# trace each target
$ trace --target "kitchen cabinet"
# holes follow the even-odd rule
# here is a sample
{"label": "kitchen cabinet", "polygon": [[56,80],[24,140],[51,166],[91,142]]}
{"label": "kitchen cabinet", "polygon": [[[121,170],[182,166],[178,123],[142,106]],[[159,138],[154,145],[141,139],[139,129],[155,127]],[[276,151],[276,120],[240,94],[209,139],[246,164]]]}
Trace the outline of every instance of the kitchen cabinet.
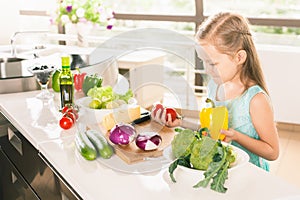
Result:
{"label": "kitchen cabinet", "polygon": [[39,198],[37,195],[15,167],[3,151],[1,147],[0,148],[0,164],[1,162],[0,173],[1,181],[0,183],[1,187],[0,192],[0,198],[3,199],[25,199],[38,200]]}
{"label": "kitchen cabinet", "polygon": [[0,167],[1,178],[0,185],[0,199],[43,199],[55,200],[64,199],[80,199],[64,182],[54,170],[50,166],[45,159],[39,153],[13,125],[0,113],[0,155],[1,164]]}

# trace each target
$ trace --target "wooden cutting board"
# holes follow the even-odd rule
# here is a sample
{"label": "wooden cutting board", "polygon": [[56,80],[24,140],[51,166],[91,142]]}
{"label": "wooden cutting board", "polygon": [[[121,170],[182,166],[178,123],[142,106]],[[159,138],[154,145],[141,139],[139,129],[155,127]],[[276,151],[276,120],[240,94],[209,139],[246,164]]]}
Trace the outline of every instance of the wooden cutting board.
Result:
{"label": "wooden cutting board", "polygon": [[[131,164],[144,161],[146,159],[144,158],[155,157],[159,157],[163,155],[163,151],[166,147],[170,145],[172,140],[173,140],[175,133],[174,128],[169,128],[165,126],[160,125],[160,124],[150,120],[134,126],[137,132],[138,135],[138,133],[147,132],[158,132],[162,139],[162,142],[158,148],[158,149],[150,151],[146,151],[139,149],[136,145],[134,141],[128,145],[124,146],[112,144],[115,150],[116,155],[117,155],[124,161],[128,164]],[[106,138],[107,138],[109,142],[109,132],[110,131],[106,132]]]}

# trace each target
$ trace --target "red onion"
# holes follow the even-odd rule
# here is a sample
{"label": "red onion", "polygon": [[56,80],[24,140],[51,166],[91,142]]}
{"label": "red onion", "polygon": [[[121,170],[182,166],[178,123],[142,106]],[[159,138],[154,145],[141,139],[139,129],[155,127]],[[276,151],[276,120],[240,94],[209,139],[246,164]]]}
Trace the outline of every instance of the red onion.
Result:
{"label": "red onion", "polygon": [[109,138],[112,143],[120,145],[126,145],[130,143],[134,140],[136,134],[136,130],[135,129],[132,125],[128,124],[127,124],[119,123],[121,124],[117,124],[110,130],[110,134]]}
{"label": "red onion", "polygon": [[141,133],[137,136],[135,141],[137,146],[138,147],[143,150],[147,151],[151,150],[154,150],[158,148],[162,141],[162,139],[161,137],[158,133],[154,132],[143,132],[145,133]]}

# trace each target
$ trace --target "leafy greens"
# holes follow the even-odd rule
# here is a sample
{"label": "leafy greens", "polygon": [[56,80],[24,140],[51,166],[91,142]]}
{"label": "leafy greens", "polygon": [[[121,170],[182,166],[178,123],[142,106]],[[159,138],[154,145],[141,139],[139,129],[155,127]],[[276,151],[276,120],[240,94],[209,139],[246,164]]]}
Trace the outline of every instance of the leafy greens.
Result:
{"label": "leafy greens", "polygon": [[112,87],[110,86],[106,86],[102,87],[94,87],[88,90],[87,96],[98,99],[102,102],[101,108],[106,108],[106,105],[112,101],[121,100],[125,101],[127,103],[130,98],[133,97],[133,93],[131,89],[128,90],[124,95],[118,94],[114,92]]}
{"label": "leafy greens", "polygon": [[211,181],[210,188],[213,190],[222,193],[226,193],[227,189],[224,185],[226,180],[228,177],[228,169],[231,163],[235,162],[235,156],[231,147],[223,145],[220,140],[218,141],[214,140],[209,137],[201,135],[203,130],[196,132],[188,129],[180,130],[177,129],[178,134],[176,134],[172,142],[172,151],[174,155],[177,159],[169,166],[169,171],[170,177],[173,182],[177,182],[173,174],[178,165],[184,166],[190,168],[201,170],[205,170],[204,175],[204,179],[199,181],[198,183],[193,186],[195,188],[202,187],[206,188]]}

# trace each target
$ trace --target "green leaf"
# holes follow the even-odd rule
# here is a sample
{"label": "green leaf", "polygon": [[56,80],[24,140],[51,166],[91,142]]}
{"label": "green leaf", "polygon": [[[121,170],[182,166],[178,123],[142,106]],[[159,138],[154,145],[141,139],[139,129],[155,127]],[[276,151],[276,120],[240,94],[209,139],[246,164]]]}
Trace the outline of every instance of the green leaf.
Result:
{"label": "green leaf", "polygon": [[208,166],[207,170],[204,174],[205,178],[199,182],[196,185],[192,186],[195,188],[202,187],[207,187],[207,186],[212,178],[215,176],[222,167],[226,161],[226,151],[225,151],[221,161],[217,162],[210,162],[209,166]]}
{"label": "green leaf", "polygon": [[229,163],[228,161],[226,162],[225,163],[221,169],[221,170],[218,171],[217,175],[213,177],[213,182],[211,184],[211,189],[218,192],[225,193],[227,190],[228,189],[224,187],[225,182],[228,177],[228,171]]}
{"label": "green leaf", "polygon": [[176,127],[174,130],[176,132],[181,133],[184,129]]}
{"label": "green leaf", "polygon": [[169,173],[170,177],[173,182],[176,182],[174,175],[174,172],[178,165],[184,166],[190,168],[191,168],[189,158],[190,160],[190,155],[187,156],[183,157],[181,157],[179,158],[172,163],[171,164],[169,167]]}
{"label": "green leaf", "polygon": [[202,187],[206,188],[210,181],[220,169],[222,167],[222,163],[220,162],[211,162],[209,165],[208,169],[207,170],[204,174],[205,178],[197,183],[197,184],[192,187],[196,188]]}
{"label": "green leaf", "polygon": [[175,182],[176,182],[174,175],[175,174],[173,174],[178,165],[178,159],[176,160],[172,163],[170,164],[169,169],[169,175],[172,181]]}

